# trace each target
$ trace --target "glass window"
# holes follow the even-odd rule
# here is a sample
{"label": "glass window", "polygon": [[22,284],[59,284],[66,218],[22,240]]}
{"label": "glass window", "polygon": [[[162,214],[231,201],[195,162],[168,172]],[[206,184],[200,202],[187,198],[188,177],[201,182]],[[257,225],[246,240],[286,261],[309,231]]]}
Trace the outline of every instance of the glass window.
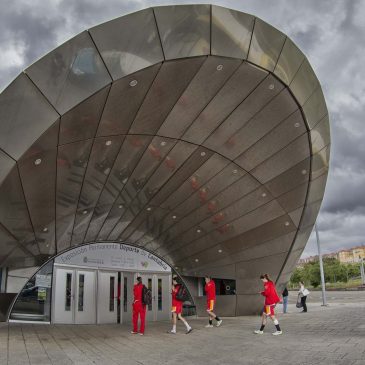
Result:
{"label": "glass window", "polygon": [[109,299],[109,310],[110,312],[114,312],[114,304],[115,290],[114,292],[115,284],[115,278],[114,276],[110,276],[110,289],[109,294],[110,292]]}
{"label": "glass window", "polygon": [[71,310],[71,306],[72,288],[72,275],[71,273],[67,273],[66,277],[65,296],[65,311],[69,311]]}
{"label": "glass window", "polygon": [[[85,278],[84,274],[79,274],[79,283],[78,300],[78,311],[83,311],[84,307],[84,278]],[[67,275],[69,275],[68,273]]]}
{"label": "glass window", "polygon": [[161,311],[162,311],[162,279],[158,279],[158,310]]}
{"label": "glass window", "polygon": [[[152,278],[149,278],[148,281],[148,290],[149,288],[152,292]],[[152,302],[149,306],[148,304],[148,311],[151,311],[152,309]]]}
{"label": "glass window", "polygon": [[128,300],[127,296],[128,290],[128,281],[127,277],[124,277],[124,284],[123,295],[124,293],[123,298],[123,311],[126,312],[127,312],[127,307],[128,303],[127,298]]}
{"label": "glass window", "polygon": [[41,321],[50,322],[51,295],[52,285],[53,260],[42,267],[26,284],[19,295],[13,307],[10,317],[10,319],[36,321]]}

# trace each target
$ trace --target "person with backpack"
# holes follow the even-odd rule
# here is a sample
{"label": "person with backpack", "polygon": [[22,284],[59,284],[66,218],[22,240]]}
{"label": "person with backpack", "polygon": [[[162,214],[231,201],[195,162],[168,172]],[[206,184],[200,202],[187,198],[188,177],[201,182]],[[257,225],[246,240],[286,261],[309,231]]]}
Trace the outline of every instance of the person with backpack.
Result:
{"label": "person with backpack", "polygon": [[212,279],[211,277],[206,276],[205,279],[206,284],[204,289],[207,297],[207,307],[206,309],[209,317],[209,321],[207,325],[204,327],[208,328],[212,328],[213,326],[213,320],[214,318],[217,322],[216,326],[219,327],[222,323],[222,319],[221,319],[213,312],[216,300],[216,290],[215,283]]}
{"label": "person with backpack", "polygon": [[133,334],[138,334],[138,317],[140,317],[140,327],[139,334],[144,336],[145,328],[146,305],[143,299],[143,295],[147,288],[142,284],[142,279],[139,275],[136,280],[138,280],[134,286],[133,291],[134,296],[133,307],[133,317],[132,315],[133,323],[133,330],[130,332]]}
{"label": "person with backpack", "polygon": [[262,315],[262,323],[260,329],[253,332],[256,334],[263,334],[263,332],[267,322],[267,317],[270,317],[276,327],[276,331],[271,334],[276,335],[281,335],[282,333],[279,323],[275,316],[274,307],[275,309],[276,304],[280,302],[280,299],[277,293],[274,282],[270,278],[268,274],[264,274],[260,276],[260,278],[264,285],[264,291],[259,293],[265,297],[265,301],[263,310]]}
{"label": "person with backpack", "polygon": [[172,321],[173,325],[172,328],[168,333],[172,334],[176,334],[176,330],[177,318],[182,321],[186,328],[186,335],[192,332],[192,328],[185,319],[182,315],[182,309],[184,301],[188,299],[186,290],[182,284],[178,283],[177,277],[173,277],[172,288]]}

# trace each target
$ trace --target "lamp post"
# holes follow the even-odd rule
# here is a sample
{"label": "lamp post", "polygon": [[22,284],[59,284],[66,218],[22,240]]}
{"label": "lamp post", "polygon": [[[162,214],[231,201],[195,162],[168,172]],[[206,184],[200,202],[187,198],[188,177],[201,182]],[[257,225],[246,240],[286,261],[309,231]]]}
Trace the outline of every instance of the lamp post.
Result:
{"label": "lamp post", "polygon": [[361,277],[362,285],[365,285],[365,278],[364,263],[364,259],[362,258],[360,258],[360,267]]}
{"label": "lamp post", "polygon": [[322,257],[320,246],[319,235],[317,225],[315,222],[315,228],[317,244],[319,260],[320,268],[321,283],[322,291],[322,299],[323,303],[322,306],[327,306],[326,293],[325,284],[324,273]]}

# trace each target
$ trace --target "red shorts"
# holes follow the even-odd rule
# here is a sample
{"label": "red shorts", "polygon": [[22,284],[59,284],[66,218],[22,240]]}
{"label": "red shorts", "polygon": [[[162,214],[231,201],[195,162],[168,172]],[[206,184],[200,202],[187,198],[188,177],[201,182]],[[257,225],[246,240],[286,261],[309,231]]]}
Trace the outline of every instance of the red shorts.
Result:
{"label": "red shorts", "polygon": [[182,312],[183,302],[180,302],[178,301],[174,303],[173,302],[171,311],[172,313],[181,314]]}
{"label": "red shorts", "polygon": [[213,311],[214,309],[215,304],[215,300],[207,300],[207,309],[205,310],[209,311]]}
{"label": "red shorts", "polygon": [[263,313],[267,316],[274,316],[275,314],[274,308],[275,310],[275,305],[265,305],[263,311]]}

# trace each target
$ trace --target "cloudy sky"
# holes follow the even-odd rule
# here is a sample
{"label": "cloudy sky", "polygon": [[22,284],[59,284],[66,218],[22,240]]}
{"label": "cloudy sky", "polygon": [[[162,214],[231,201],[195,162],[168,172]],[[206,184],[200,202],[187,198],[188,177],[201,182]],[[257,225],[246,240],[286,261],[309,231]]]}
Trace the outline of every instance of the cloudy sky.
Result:
{"label": "cloudy sky", "polygon": [[[365,101],[365,1],[360,0],[227,0],[213,3],[256,15],[289,35],[307,56],[315,71],[322,85],[330,114],[332,139],[331,169],[324,201],[318,220],[323,252],[332,252],[338,249],[365,243],[365,131],[364,127]],[[120,0],[0,0],[0,91],[4,89],[21,70],[55,47],[83,30],[115,17],[150,6],[194,2],[181,0],[160,1]],[[317,253],[313,233],[302,257]],[[212,3],[214,2],[201,0],[197,3]]]}

